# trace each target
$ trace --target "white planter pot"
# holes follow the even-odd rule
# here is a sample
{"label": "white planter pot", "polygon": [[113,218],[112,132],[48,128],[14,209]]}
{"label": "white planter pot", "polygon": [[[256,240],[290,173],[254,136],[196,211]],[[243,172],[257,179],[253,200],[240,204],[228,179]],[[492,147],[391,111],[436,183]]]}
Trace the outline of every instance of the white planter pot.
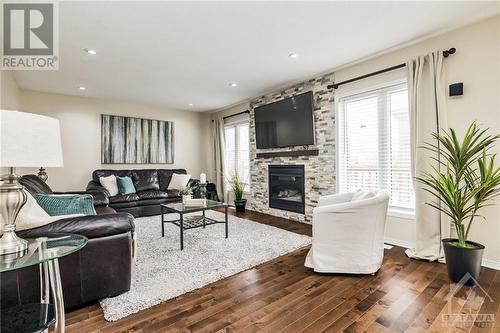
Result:
{"label": "white planter pot", "polygon": [[182,201],[184,204],[187,200],[192,199],[192,195],[182,195]]}

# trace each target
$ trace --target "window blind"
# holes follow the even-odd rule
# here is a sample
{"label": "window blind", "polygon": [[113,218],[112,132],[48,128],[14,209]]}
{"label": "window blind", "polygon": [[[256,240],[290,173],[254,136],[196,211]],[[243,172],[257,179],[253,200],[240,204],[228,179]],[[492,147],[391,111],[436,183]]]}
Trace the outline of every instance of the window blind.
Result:
{"label": "window blind", "polygon": [[386,189],[390,195],[390,207],[413,212],[415,206],[413,185],[411,177],[410,142],[410,132],[407,85],[404,83],[355,95],[341,97],[338,104],[339,162],[339,192],[346,192],[354,191],[361,188],[369,190]]}
{"label": "window blind", "polygon": [[226,171],[225,179],[227,184],[226,188],[230,188],[229,179],[237,171],[239,176],[246,184],[244,190],[249,193],[250,189],[249,185],[250,175],[250,162],[249,139],[249,120],[244,120],[239,122],[235,122],[233,121],[225,125],[225,173]]}

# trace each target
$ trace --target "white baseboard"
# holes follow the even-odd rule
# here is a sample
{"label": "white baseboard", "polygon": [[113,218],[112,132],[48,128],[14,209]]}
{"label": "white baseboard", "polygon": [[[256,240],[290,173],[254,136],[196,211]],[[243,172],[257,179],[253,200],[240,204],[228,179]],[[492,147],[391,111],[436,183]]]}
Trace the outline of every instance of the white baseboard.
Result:
{"label": "white baseboard", "polygon": [[384,243],[394,245],[405,248],[412,248],[413,246],[414,245],[410,242],[405,241],[386,237],[384,240]]}
{"label": "white baseboard", "polygon": [[[412,248],[413,244],[410,242],[405,241],[391,238],[385,238],[383,243],[399,246],[405,248]],[[493,269],[498,270],[500,270],[500,262],[492,260],[487,259],[483,259],[482,264],[482,266]]]}
{"label": "white baseboard", "polygon": [[487,259],[483,259],[482,264],[482,266],[493,269],[498,270],[500,270],[500,262]]}

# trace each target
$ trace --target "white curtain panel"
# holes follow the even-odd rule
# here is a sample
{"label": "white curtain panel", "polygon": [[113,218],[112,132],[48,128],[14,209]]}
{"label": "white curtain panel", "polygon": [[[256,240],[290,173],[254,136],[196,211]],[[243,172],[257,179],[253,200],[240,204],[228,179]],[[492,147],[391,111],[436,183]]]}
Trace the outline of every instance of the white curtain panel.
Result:
{"label": "white curtain panel", "polygon": [[212,132],[213,144],[215,172],[215,183],[217,188],[217,192],[219,199],[227,202],[227,193],[226,193],[224,177],[225,173],[224,167],[225,163],[224,152],[225,148],[224,131],[224,122],[223,118],[219,118],[212,121]]}
{"label": "white curtain panel", "polygon": [[[447,122],[444,102],[446,89],[444,78],[443,57],[442,51],[439,51],[411,60],[406,64],[407,73],[411,135],[411,151],[412,173],[413,177],[421,176],[425,172],[432,172],[432,166],[439,168],[439,163],[432,159],[440,157],[421,147],[427,142],[437,143],[432,137],[432,132],[441,132],[447,128]],[[425,203],[437,200],[431,194],[423,190],[423,185],[413,179],[416,203],[416,231],[415,248],[406,250],[406,254],[410,257],[433,261],[443,259],[443,253],[441,239],[448,237],[450,233],[450,220],[434,208]]]}

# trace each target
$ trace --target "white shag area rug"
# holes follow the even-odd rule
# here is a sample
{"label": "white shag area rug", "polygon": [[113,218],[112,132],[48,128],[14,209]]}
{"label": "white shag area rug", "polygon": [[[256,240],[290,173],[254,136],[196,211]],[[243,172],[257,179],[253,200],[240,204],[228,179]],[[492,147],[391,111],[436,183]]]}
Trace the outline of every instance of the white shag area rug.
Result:
{"label": "white shag area rug", "polygon": [[[115,321],[147,308],[250,268],[310,244],[312,238],[274,227],[229,215],[229,239],[224,239],[224,223],[184,231],[184,250],[180,251],[180,232],[177,226],[165,223],[165,237],[161,238],[161,216],[139,218],[135,219],[137,250],[133,269],[131,290],[116,297],[103,299],[100,303],[106,320]],[[207,211],[207,217],[219,220],[224,220],[224,214],[214,211]],[[165,219],[178,219],[178,214],[168,214]]]}

